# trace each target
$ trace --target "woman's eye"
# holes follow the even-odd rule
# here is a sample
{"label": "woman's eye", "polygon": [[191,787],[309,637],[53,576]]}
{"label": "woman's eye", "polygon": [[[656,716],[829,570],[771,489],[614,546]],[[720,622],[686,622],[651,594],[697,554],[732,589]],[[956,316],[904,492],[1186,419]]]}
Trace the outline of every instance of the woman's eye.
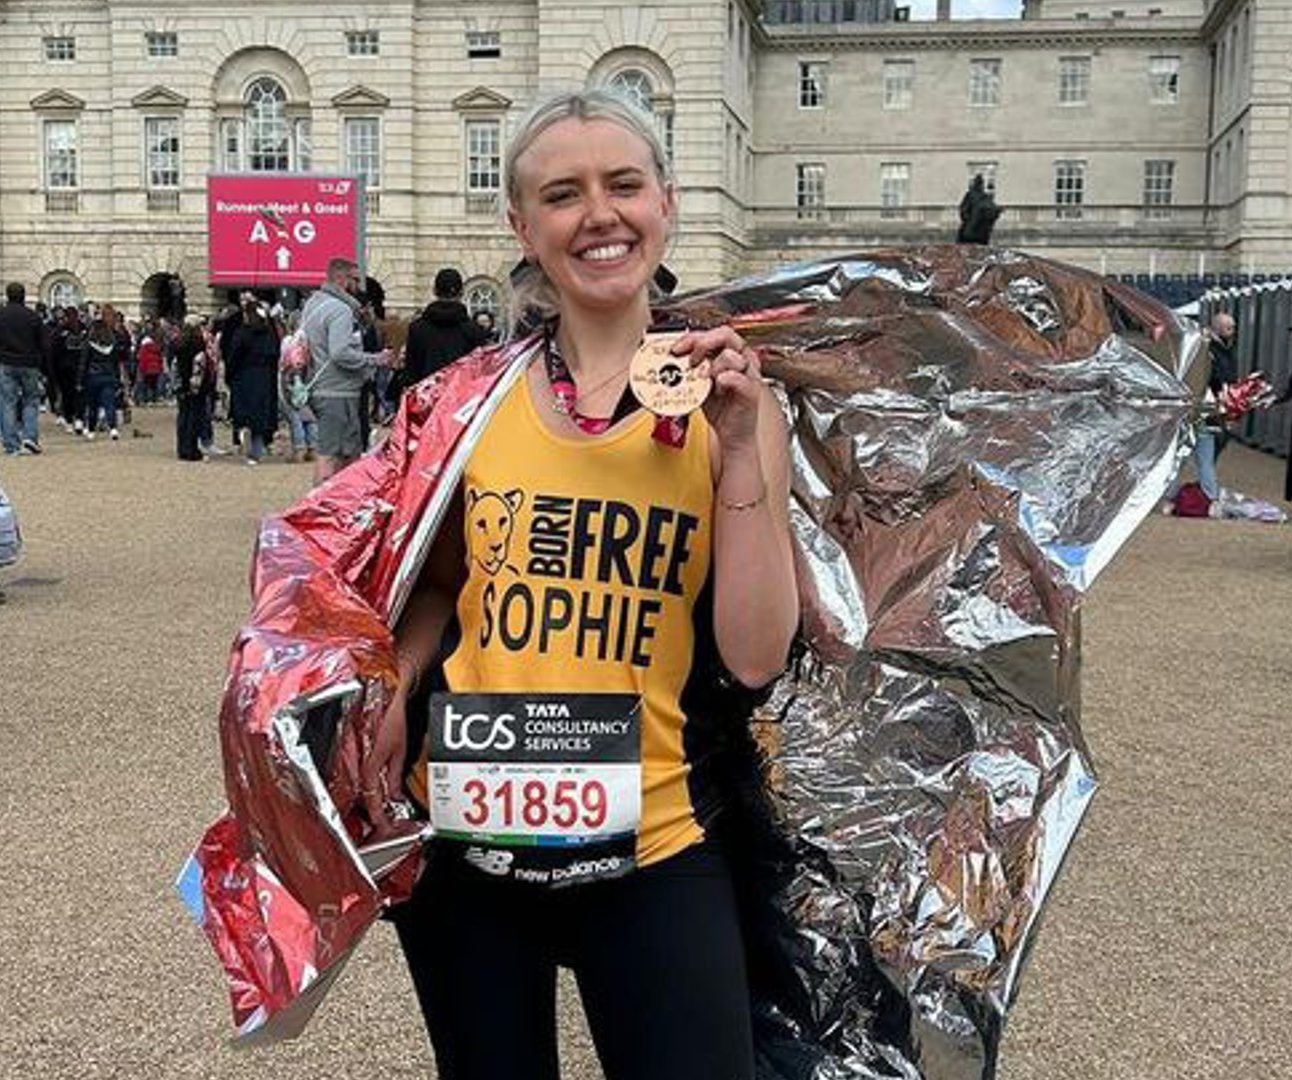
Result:
{"label": "woman's eye", "polygon": [[547,193],[545,197],[545,203],[553,204],[567,201],[575,196],[575,192],[570,189],[561,189]]}

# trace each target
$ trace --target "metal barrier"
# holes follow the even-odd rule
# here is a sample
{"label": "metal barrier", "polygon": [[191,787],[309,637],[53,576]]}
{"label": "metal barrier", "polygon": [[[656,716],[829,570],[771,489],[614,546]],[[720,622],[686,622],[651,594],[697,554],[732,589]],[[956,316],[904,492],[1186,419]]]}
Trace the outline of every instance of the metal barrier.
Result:
{"label": "metal barrier", "polygon": [[[1284,393],[1292,382],[1292,279],[1231,289],[1210,291],[1201,298],[1198,316],[1205,326],[1216,312],[1226,311],[1233,315],[1236,324],[1235,355],[1240,377],[1260,369],[1279,393]],[[1237,436],[1248,444],[1286,457],[1292,449],[1292,406],[1283,405],[1267,410],[1253,412],[1244,419]]]}

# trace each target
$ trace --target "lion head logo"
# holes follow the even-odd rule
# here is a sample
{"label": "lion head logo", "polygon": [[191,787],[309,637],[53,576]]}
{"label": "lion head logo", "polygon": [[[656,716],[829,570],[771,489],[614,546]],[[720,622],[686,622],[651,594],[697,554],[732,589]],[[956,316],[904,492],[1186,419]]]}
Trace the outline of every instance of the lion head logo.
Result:
{"label": "lion head logo", "polygon": [[472,559],[490,576],[496,575],[506,563],[516,515],[525,499],[521,490],[515,489],[500,494],[472,489],[468,491],[466,509],[469,553]]}

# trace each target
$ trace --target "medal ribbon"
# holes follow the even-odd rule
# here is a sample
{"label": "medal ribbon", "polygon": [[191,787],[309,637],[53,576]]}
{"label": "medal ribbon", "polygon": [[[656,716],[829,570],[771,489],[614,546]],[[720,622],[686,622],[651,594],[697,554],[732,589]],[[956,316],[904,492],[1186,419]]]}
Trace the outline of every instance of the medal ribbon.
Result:
{"label": "medal ribbon", "polygon": [[[547,376],[558,410],[568,416],[575,425],[586,434],[599,435],[640,408],[641,404],[633,394],[630,387],[626,387],[611,417],[589,417],[579,412],[577,406],[577,388],[567,363],[561,354],[556,342],[554,325],[549,325],[545,334],[544,362]],[[652,437],[659,442],[676,450],[685,446],[688,425],[686,416],[672,417],[655,415]]]}

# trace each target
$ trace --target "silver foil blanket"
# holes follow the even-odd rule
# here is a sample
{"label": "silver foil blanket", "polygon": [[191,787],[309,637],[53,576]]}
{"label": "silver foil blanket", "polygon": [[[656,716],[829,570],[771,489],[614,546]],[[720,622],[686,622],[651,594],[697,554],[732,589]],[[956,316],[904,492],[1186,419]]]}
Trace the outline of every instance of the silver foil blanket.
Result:
{"label": "silver foil blanket", "polygon": [[775,953],[772,976],[757,982],[760,1080],[828,1080],[877,1077],[972,1080],[994,1075],[1002,1029],[1041,910],[1095,789],[1094,769],[1080,730],[1080,600],[1099,572],[1158,501],[1191,443],[1190,396],[1178,379],[1199,349],[1198,333],[1150,300],[1084,272],[1038,259],[972,247],[883,252],[790,269],[685,299],[677,308],[694,322],[733,320],[760,350],[766,371],[783,384],[792,427],[793,525],[798,547],[805,649],[761,713],[771,724],[773,811],[788,845],[763,859],[774,930],[754,945]]}
{"label": "silver foil blanket", "polygon": [[[758,350],[790,418],[795,532],[803,622],[794,662],[758,710],[767,756],[748,746],[735,778],[728,836],[747,930],[760,1080],[838,1080],[873,1077],[975,1080],[993,1075],[1004,1020],[1044,903],[1096,786],[1079,725],[1079,604],[1086,590],[1162,494],[1191,443],[1191,396],[1181,382],[1201,344],[1196,329],[1138,293],[1067,266],[986,248],[943,247],[871,253],[783,269],[678,299],[664,313],[698,326],[730,321]],[[232,652],[220,726],[230,813],[209,828],[177,886],[225,966],[241,1040],[296,1036],[381,908],[406,896],[417,867],[417,823],[397,842],[371,834],[359,797],[359,768],[395,677],[394,625],[488,413],[531,358],[534,340],[474,354],[410,391],[386,444],[263,525],[252,573],[253,611]]]}

